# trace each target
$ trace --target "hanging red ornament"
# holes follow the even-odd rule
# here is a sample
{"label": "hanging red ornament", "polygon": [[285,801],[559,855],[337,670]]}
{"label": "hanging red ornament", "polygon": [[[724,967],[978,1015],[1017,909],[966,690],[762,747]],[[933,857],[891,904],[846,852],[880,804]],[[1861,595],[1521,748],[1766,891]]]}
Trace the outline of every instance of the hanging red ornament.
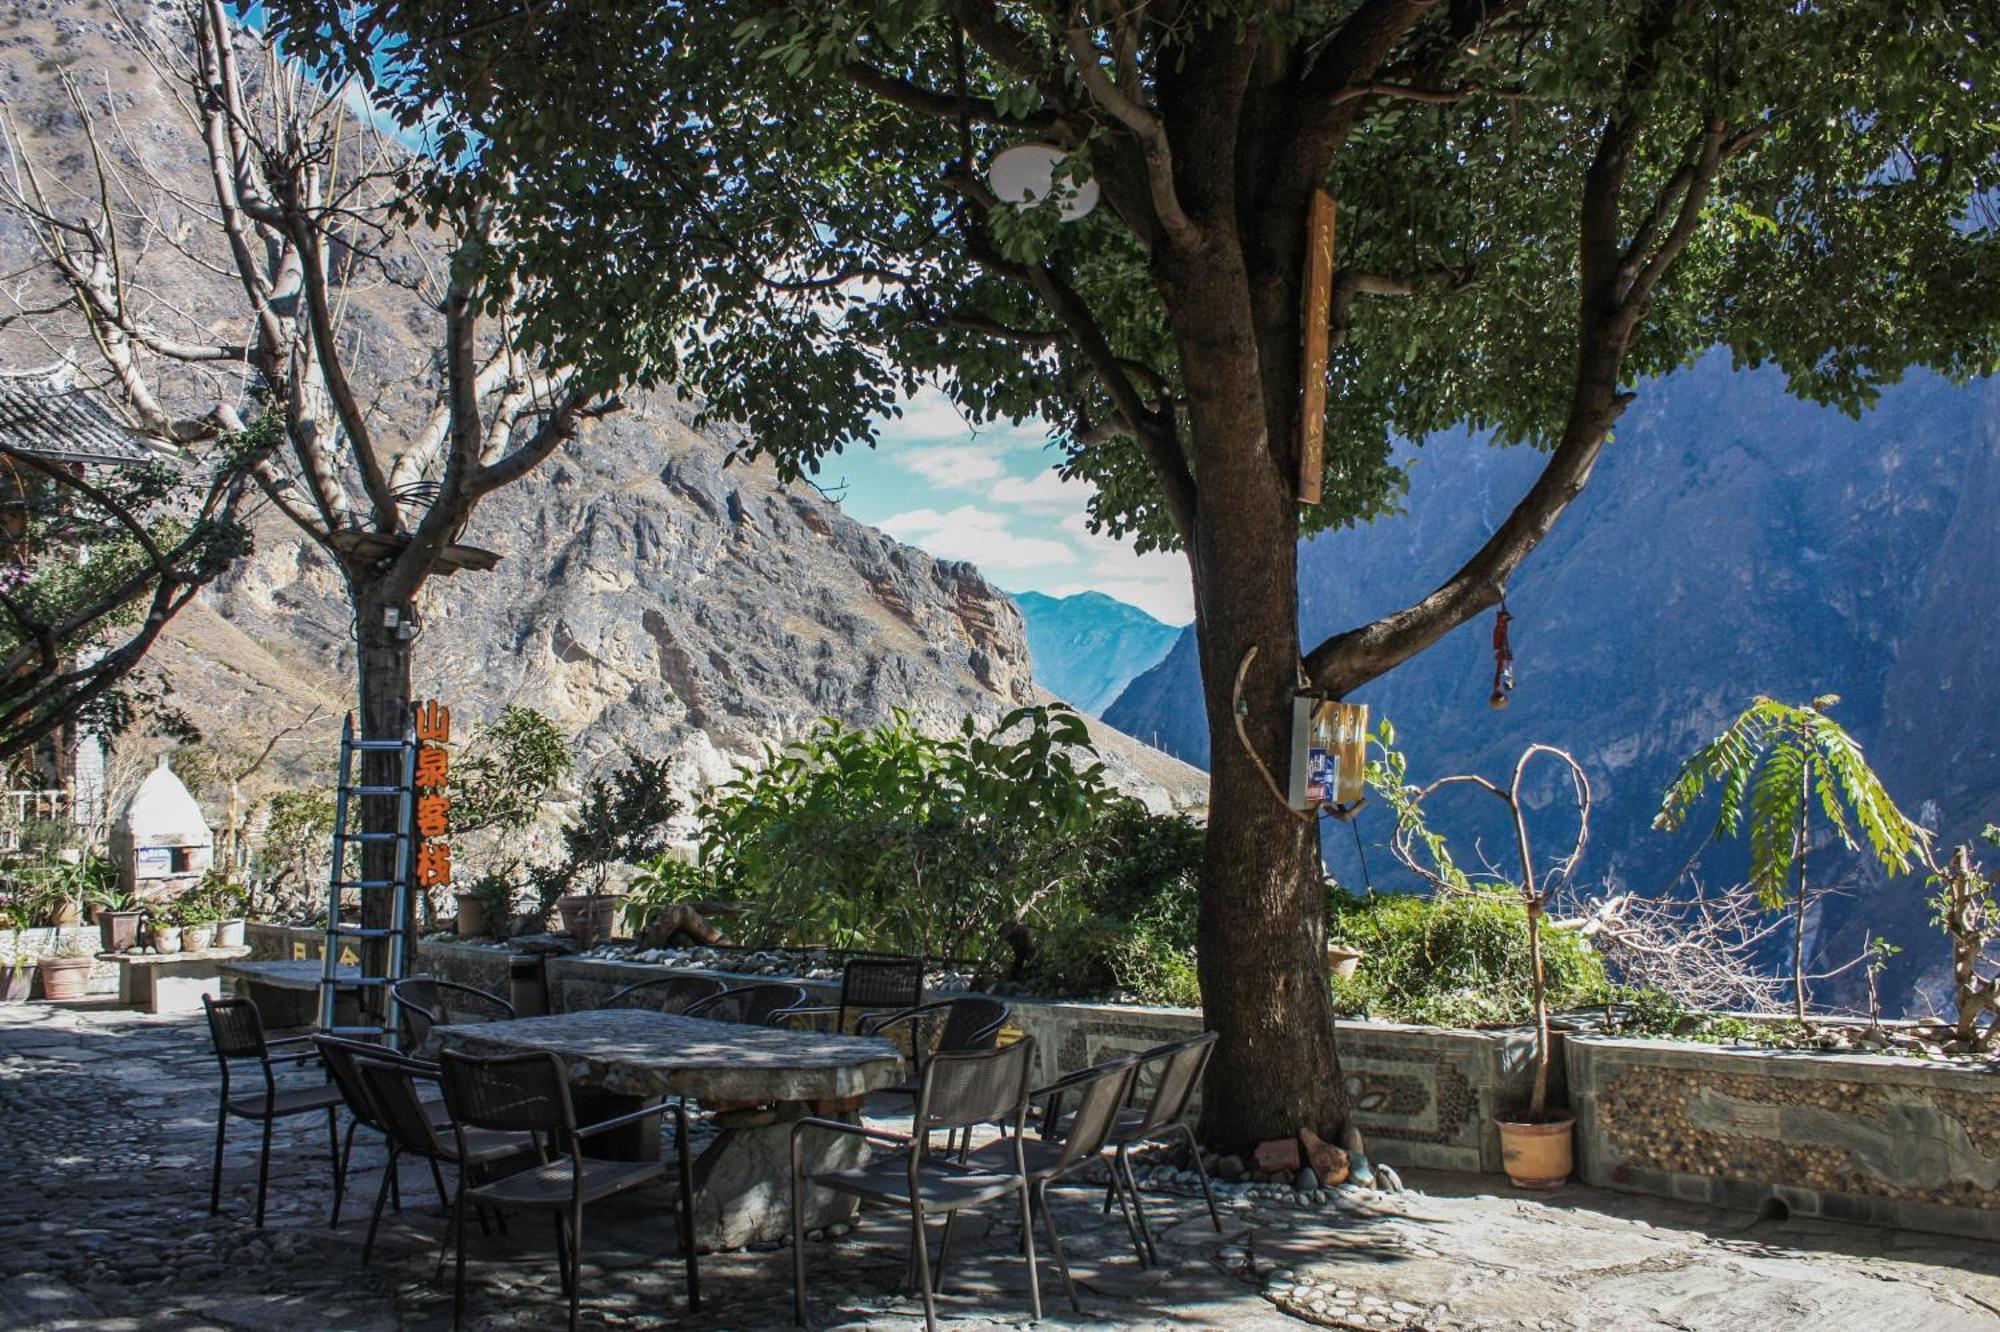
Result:
{"label": "hanging red ornament", "polygon": [[1503,596],[1495,621],[1492,639],[1495,663],[1492,691],[1489,698],[1489,706],[1494,709],[1503,709],[1508,706],[1510,694],[1514,686],[1512,663],[1514,659],[1509,640],[1509,625],[1512,619]]}

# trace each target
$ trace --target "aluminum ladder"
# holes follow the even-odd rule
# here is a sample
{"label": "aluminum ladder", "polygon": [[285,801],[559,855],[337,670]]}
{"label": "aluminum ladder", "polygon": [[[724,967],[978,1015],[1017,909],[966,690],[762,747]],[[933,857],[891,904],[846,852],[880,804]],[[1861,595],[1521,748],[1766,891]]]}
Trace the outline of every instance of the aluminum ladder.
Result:
{"label": "aluminum ladder", "polygon": [[[408,724],[401,739],[356,739],[353,713],[344,718],[336,798],[322,975],[319,988],[318,1027],[323,1032],[344,1036],[375,1037],[394,1047],[400,1036],[399,1012],[392,985],[405,975],[409,951],[409,913],[414,834],[414,787],[417,747],[414,726]],[[356,986],[381,990],[381,1024],[335,1025],[339,989]],[[366,784],[363,767],[369,754],[400,755],[400,779],[392,784]],[[388,879],[368,879],[365,856],[369,845],[394,843],[393,872]],[[396,800],[395,831],[364,831],[366,802]],[[366,927],[364,905],[370,894],[386,892],[391,896],[390,926]],[[367,942],[386,940],[386,962],[383,976],[366,975]],[[362,975],[341,974],[340,958],[350,942],[359,945]],[[346,897],[354,893],[357,920],[342,920]],[[362,1004],[364,1018],[372,1005]]]}

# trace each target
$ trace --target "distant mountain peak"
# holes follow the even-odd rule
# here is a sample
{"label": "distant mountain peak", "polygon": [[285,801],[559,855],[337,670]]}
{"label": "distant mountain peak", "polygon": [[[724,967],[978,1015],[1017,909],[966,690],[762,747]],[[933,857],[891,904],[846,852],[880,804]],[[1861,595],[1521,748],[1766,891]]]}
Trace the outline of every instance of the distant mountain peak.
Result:
{"label": "distant mountain peak", "polygon": [[1137,676],[1161,661],[1181,632],[1144,611],[1098,590],[1088,590],[1060,597],[1033,591],[1012,594],[1025,622],[1033,676],[1038,685],[1085,713],[1096,716]]}

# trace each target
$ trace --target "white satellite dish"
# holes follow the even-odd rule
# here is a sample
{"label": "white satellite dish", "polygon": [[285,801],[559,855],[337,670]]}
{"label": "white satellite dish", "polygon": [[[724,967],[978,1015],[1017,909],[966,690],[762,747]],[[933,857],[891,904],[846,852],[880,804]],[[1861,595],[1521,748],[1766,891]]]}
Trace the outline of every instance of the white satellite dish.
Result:
{"label": "white satellite dish", "polygon": [[1067,178],[1057,179],[1056,173],[1069,154],[1054,146],[1045,144],[1026,144],[1007,149],[995,156],[989,167],[989,181],[1002,202],[1021,207],[1033,206],[1053,194],[1057,196],[1061,221],[1070,222],[1083,218],[1097,205],[1100,191],[1097,182],[1087,179],[1079,183]]}

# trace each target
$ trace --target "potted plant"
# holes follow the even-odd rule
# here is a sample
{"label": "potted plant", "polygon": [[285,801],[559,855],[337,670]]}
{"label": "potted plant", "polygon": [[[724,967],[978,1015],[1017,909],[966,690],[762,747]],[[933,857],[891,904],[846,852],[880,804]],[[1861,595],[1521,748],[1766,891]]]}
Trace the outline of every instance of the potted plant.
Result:
{"label": "potted plant", "polygon": [[[1444,777],[1419,790],[1405,790],[1389,795],[1399,817],[1399,836],[1409,829],[1422,827],[1418,810],[1431,794],[1446,786],[1469,785],[1499,799],[1509,808],[1522,875],[1516,889],[1525,913],[1535,1039],[1534,1079],[1525,1109],[1497,1114],[1495,1120],[1502,1141],[1504,1170],[1516,1187],[1551,1190],[1566,1182],[1573,1168],[1573,1115],[1547,1104],[1551,1045],[1547,994],[1540,935],[1551,889],[1566,881],[1587,843],[1591,795],[1587,777],[1575,758],[1561,749],[1540,743],[1527,746],[1518,759],[1507,787],[1469,773]],[[1569,770],[1580,819],[1574,847],[1543,876],[1537,876],[1532,861],[1523,796],[1524,775],[1537,755],[1560,760]],[[1460,873],[1433,882],[1467,882]]]}
{"label": "potted plant", "polygon": [[64,939],[53,954],[40,959],[38,966],[44,1000],[55,1001],[82,999],[87,995],[89,977],[93,964],[87,935],[75,934]]}
{"label": "potted plant", "polygon": [[561,829],[566,851],[561,862],[529,871],[545,910],[552,901],[560,913],[563,929],[586,944],[610,936],[618,919],[620,896],[604,890],[613,864],[640,864],[667,852],[666,826],[681,807],[671,792],[669,764],[664,760],[635,757],[609,778],[597,777],[588,786],[576,819]]}
{"label": "potted plant", "polygon": [[214,941],[215,925],[221,914],[206,894],[198,890],[187,895],[176,904],[176,919],[181,926],[184,949],[189,952],[203,952],[211,947]]}
{"label": "potted plant", "polygon": [[26,1001],[31,994],[35,974],[36,946],[27,933],[29,916],[20,907],[11,906],[0,909],[0,1000],[17,1003]]}
{"label": "potted plant", "polygon": [[213,945],[218,948],[234,948],[244,945],[247,920],[247,906],[245,892],[223,872],[211,872],[205,879],[202,890],[215,915]]}
{"label": "potted plant", "polygon": [[497,936],[500,928],[511,916],[514,888],[509,876],[495,871],[475,881],[471,888],[456,895],[458,908],[457,933],[462,938]]}
{"label": "potted plant", "polygon": [[177,917],[177,906],[172,903],[164,903],[148,912],[147,933],[153,950],[161,955],[177,954],[183,951],[183,929]]}
{"label": "potted plant", "polygon": [[139,928],[145,913],[137,908],[135,899],[120,888],[114,880],[100,884],[93,892],[91,899],[100,933],[101,950],[108,953],[132,952],[138,948]]}

